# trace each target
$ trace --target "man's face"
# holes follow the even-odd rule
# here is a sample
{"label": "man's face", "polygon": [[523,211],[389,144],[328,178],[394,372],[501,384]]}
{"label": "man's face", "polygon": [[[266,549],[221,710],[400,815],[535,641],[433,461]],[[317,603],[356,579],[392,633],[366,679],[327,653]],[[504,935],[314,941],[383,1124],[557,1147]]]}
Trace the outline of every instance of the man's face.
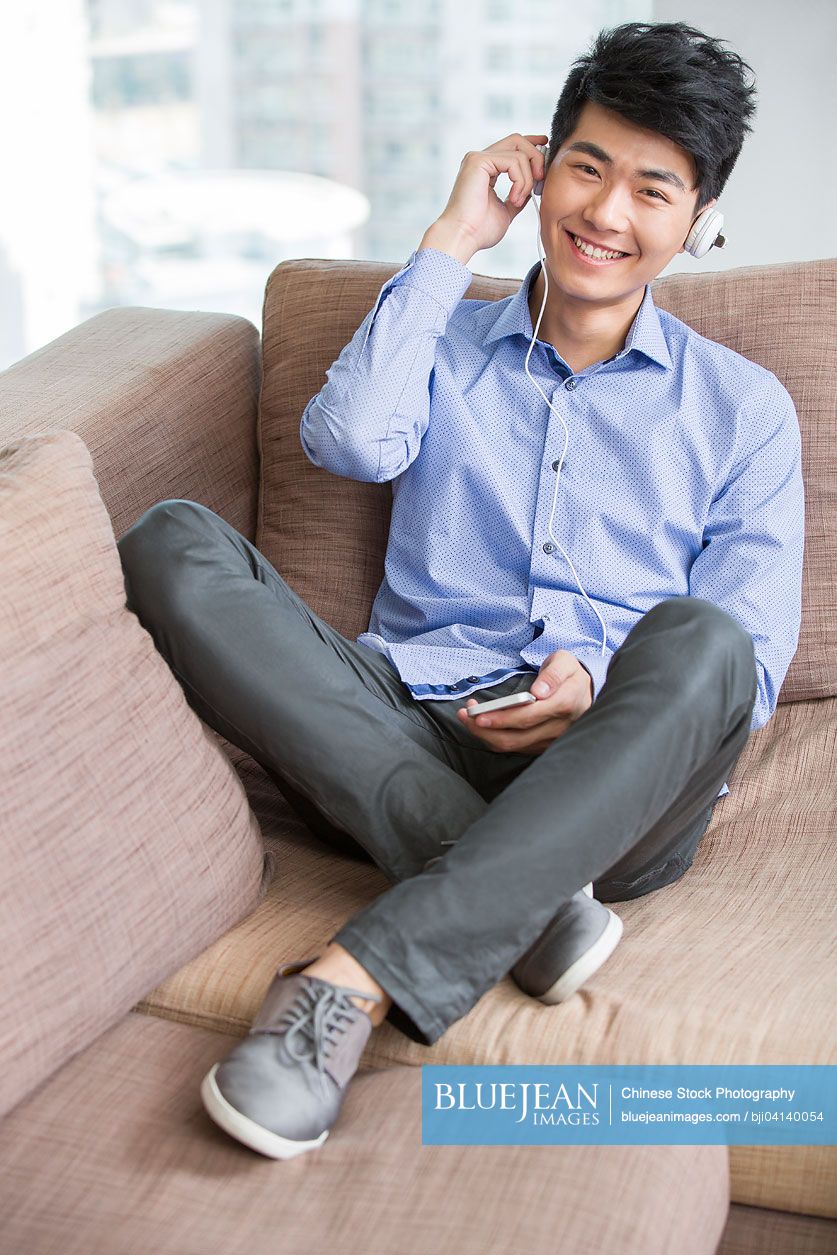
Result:
{"label": "man's face", "polygon": [[[655,132],[638,127],[602,106],[589,102],[582,109],[573,133],[567,138],[547,170],[540,207],[541,238],[551,279],[567,297],[606,306],[627,298],[658,275],[683,246],[697,211],[694,161],[684,149]],[[590,256],[591,247],[623,253],[616,259]]]}

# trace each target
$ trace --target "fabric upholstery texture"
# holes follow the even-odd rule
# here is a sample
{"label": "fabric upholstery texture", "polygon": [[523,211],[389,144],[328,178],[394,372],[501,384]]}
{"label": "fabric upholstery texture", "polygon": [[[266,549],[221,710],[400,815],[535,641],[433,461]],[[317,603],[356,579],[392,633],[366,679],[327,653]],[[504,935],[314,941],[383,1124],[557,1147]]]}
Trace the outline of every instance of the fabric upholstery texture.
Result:
{"label": "fabric upholstery texture", "polygon": [[206,1251],[235,1255],[321,1255],[332,1250],[347,1255],[459,1255],[562,1249],[580,1255],[617,1251],[622,1255],[708,1255],[716,1249],[728,1212],[728,1167],[724,1147],[442,1147],[421,1145],[420,1070],[406,1067],[366,1071],[354,1077],[333,1132],[318,1151],[281,1164],[252,1152],[215,1127],[200,1105],[199,1086],[204,1073],[233,1046],[235,1039],[133,1013],[58,1072],[0,1124],[0,1207],[3,1249],[34,1255],[206,1255]]}
{"label": "fabric upholstery texture", "polygon": [[[393,487],[353,481],[315,467],[303,453],[298,430],[303,408],[325,383],[325,373],[373,305],[381,286],[400,267],[364,261],[297,260],[280,263],[269,279],[264,306],[263,377],[259,416],[262,462],[256,545],[314,610],[351,639],[367,629],[370,607],[382,579]],[[800,422],[806,501],[806,550],[803,583],[803,620],[798,649],[781,689],[780,702],[837,694],[837,540],[831,522],[837,511],[837,449],[834,442],[835,398],[830,369],[837,351],[837,262],[816,261],[667,277],[652,284],[655,302],[696,329],[773,371],[793,396]],[[464,299],[498,299],[514,293],[520,281],[475,275]]]}
{"label": "fabric upholstery texture", "polygon": [[[363,1066],[402,1064],[833,1063],[837,1028],[833,902],[835,893],[833,852],[837,830],[830,765],[837,756],[837,698],[781,705],[766,727],[752,734],[735,768],[732,793],[718,803],[691,870],[678,882],[644,898],[612,905],[625,923],[624,938],[610,960],[573,999],[561,1007],[546,1007],[528,997],[506,976],[430,1048],[412,1041],[387,1022],[372,1034],[363,1057]],[[243,753],[230,746],[278,868],[266,898],[254,913],[144,998],[140,1008],[171,1019],[244,1035],[278,964],[318,953],[341,924],[389,886],[378,867],[323,845],[293,813],[268,776]],[[732,1147],[732,1201],[826,1215],[837,1215],[837,1150],[821,1147]]]}
{"label": "fabric upholstery texture", "polygon": [[[833,1061],[833,960],[828,919],[834,894],[833,847],[837,802],[831,766],[837,737],[836,543],[830,527],[837,481],[833,441],[833,394],[826,369],[837,341],[836,263],[824,261],[672,277],[654,282],[654,300],[693,327],[773,370],[795,399],[802,432],[807,534],[801,639],[772,721],[752,736],[734,772],[735,795],[719,803],[689,875],[664,893],[618,906],[627,928],[618,952],[573,1002],[558,1010],[535,1007],[506,978],[429,1050],[386,1025],[369,1040],[367,1062],[520,1062],[821,1063]],[[350,481],[313,467],[299,445],[299,414],[397,266],[359,261],[282,261],[266,286],[260,415],[261,481],[256,544],[309,605],[351,639],[364,630],[383,569],[393,486]],[[237,756],[269,843],[279,842],[279,874],[265,904],[233,934],[148,996],[146,1004],[164,1015],[244,1033],[277,961],[314,952],[342,922],[387,886],[376,869],[318,845],[254,763]],[[733,1200],[759,1206],[837,1215],[837,1154],[825,1147],[732,1147]],[[516,290],[517,281],[476,275],[465,297],[498,299]],[[562,1016],[561,1033],[552,1028],[554,1014]]]}
{"label": "fabric upholstery texture", "polygon": [[[21,606],[41,606],[54,583],[57,645],[41,623],[33,693],[5,690],[0,698],[0,770],[16,781],[13,810],[0,789],[0,829],[7,877],[0,885],[0,950],[20,972],[9,991],[14,1015],[0,1026],[0,1057],[12,1059],[0,1087],[0,1110],[19,1104],[0,1126],[0,1201],[12,1250],[202,1252],[214,1245],[219,1209],[202,1210],[203,1186],[233,1188],[226,1250],[259,1255],[249,1232],[273,1251],[286,1200],[275,1195],[276,1170],[317,1177],[320,1152],[285,1165],[262,1161],[215,1129],[198,1104],[197,1088],[204,1069],[244,1034],[279,963],[317,953],[341,923],[388,886],[376,867],[324,846],[301,822],[259,766],[206,727],[197,738],[194,716],[115,585],[101,554],[150,504],[173,495],[203,501],[249,536],[312,607],[352,639],[366,628],[386,549],[392,487],[337,479],[310,464],[299,446],[298,417],[397,265],[311,260],[282,263],[271,277],[265,298],[264,381],[257,429],[258,336],[251,324],[224,316],[145,310],[108,310],[3,374],[0,384],[0,446],[56,425],[80,431],[113,525],[93,530],[108,609],[90,615],[87,591],[66,582],[80,545],[63,516],[55,538],[46,523],[56,495],[33,494],[53,563],[39,579],[30,523],[4,531],[9,468],[0,451],[0,545],[31,582]],[[361,1221],[378,1210],[377,1180],[402,1193],[416,1166],[403,1167],[418,1138],[411,1130],[382,1161],[371,1133],[426,1063],[834,1062],[833,847],[837,825],[833,774],[837,737],[835,589],[833,396],[825,375],[835,347],[834,261],[659,279],[654,300],[691,325],[773,370],[795,398],[802,431],[807,533],[802,635],[773,720],[749,741],[687,877],[661,894],[618,905],[626,933],[614,957],[569,1004],[551,1009],[531,1002],[506,978],[430,1049],[384,1025],[369,1040],[360,1074],[349,1090],[324,1189],[301,1194],[291,1222],[314,1233],[311,1251],[343,1237],[323,1199],[355,1197],[362,1250],[376,1250]],[[833,1245],[837,1161],[834,1147],[732,1147],[729,1155],[733,1202],[720,1254],[819,1255]],[[554,1195],[566,1215],[565,1179],[577,1193],[594,1180],[596,1201],[566,1249],[626,1249],[599,1222],[618,1215],[618,1238],[644,1250],[694,1250],[671,1225],[667,1205],[699,1174],[711,1234],[717,1213],[708,1164],[668,1159],[670,1176],[637,1159],[653,1181],[667,1247],[648,1239],[641,1202],[607,1204],[616,1169],[604,1163],[604,1151],[625,1152],[619,1191],[633,1201],[632,1148],[554,1148],[531,1164],[543,1200]],[[451,1229],[430,1231],[459,1252],[469,1232],[458,1200],[472,1191],[476,1228],[499,1194],[485,1166],[508,1149],[423,1148],[417,1177],[423,1182],[427,1151],[451,1152],[435,1193],[408,1194],[400,1225],[385,1212],[386,1248],[428,1249],[422,1231],[402,1218],[439,1214],[439,1199],[457,1201]],[[558,1228],[528,1206],[523,1161],[498,1177],[525,1202],[512,1208],[508,1249],[552,1248]],[[270,891],[259,901],[262,849],[218,751],[232,758],[266,838]],[[47,661],[46,680],[60,697],[60,724],[34,716]],[[518,283],[476,275],[466,297],[506,297]],[[0,657],[7,661],[7,635],[25,633],[0,599]],[[254,1160],[271,1181],[254,1204]],[[99,836],[95,844],[70,840],[87,822]],[[109,717],[117,684],[125,726]],[[78,805],[80,796],[108,800],[91,814]],[[31,813],[39,807],[49,821],[44,838]],[[46,793],[38,758],[53,766]]]}
{"label": "fabric upholstery texture", "polygon": [[0,846],[4,862],[0,888],[0,953],[3,957],[3,1015],[0,1021],[0,1115],[127,1011],[143,993],[179,967],[254,908],[266,882],[265,853],[258,824],[236,772],[190,706],[145,629],[125,607],[124,580],[111,522],[100,497],[89,451],[74,432],[28,435],[0,449],[0,552],[3,576],[0,603]]}
{"label": "fabric upholstery texture", "polygon": [[[801,635],[771,722],[752,737],[733,775],[735,796],[719,802],[694,867],[683,882],[665,890],[665,897],[620,905],[627,933],[615,956],[563,1014],[561,1034],[537,1023],[509,980],[503,981],[432,1048],[434,1062],[580,1061],[587,1062],[834,1062],[833,930],[827,921],[836,890],[833,863],[837,797],[833,776],[837,682],[837,543],[831,522],[837,510],[837,456],[833,439],[836,400],[830,376],[837,342],[837,260],[825,260],[666,277],[653,283],[654,301],[698,330],[773,371],[792,395],[799,415],[806,496],[806,541]],[[264,306],[263,379],[259,416],[262,469],[256,544],[308,604],[352,640],[365,629],[383,571],[391,505],[391,484],[374,485],[337,477],[311,465],[299,445],[300,413],[398,265],[308,259],[281,263],[269,279]],[[823,1148],[732,1148],[732,1200],[828,1215],[837,1214],[837,1152]],[[325,941],[339,917],[326,914],[334,893],[322,886],[302,919],[298,893],[294,895],[296,928],[306,923],[304,951]],[[369,1045],[371,1061],[417,1059],[423,1049],[387,1027]],[[499,299],[514,293],[520,281],[476,275],[464,298]],[[343,919],[355,912],[359,884],[339,887]],[[382,891],[381,877],[373,870],[361,872]]]}
{"label": "fabric upholstery texture", "polygon": [[225,314],[119,307],[96,315],[2,373],[0,381],[0,444],[47,429],[75,430],[90,451],[103,499],[118,538],[149,506],[161,499],[180,496],[200,501],[225,517],[252,541],[255,531],[258,479],[256,409],[261,370],[259,332],[247,319]]}
{"label": "fabric upholstery texture", "polygon": [[832,1255],[837,1247],[837,1221],[810,1216],[737,1205],[733,1205],[716,1255]]}

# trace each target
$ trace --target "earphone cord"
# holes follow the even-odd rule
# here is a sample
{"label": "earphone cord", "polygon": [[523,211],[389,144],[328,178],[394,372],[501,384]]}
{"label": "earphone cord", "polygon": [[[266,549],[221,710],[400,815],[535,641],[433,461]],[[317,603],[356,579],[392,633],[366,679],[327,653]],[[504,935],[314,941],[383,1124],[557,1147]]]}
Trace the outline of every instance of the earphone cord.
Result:
{"label": "earphone cord", "polygon": [[540,225],[540,210],[533,192],[532,197],[538,216],[537,245],[544,278],[544,294],[541,308],[525,360],[524,369],[530,380],[546,402],[551,412],[557,415],[563,425],[565,433],[564,446],[557,471],[551,512],[547,530],[553,542],[565,557],[582,594],[602,624],[603,632],[601,656],[605,657],[607,633],[605,621],[583,588],[569,556],[560,544],[552,531],[552,523],[555,513],[560,475],[568,443],[568,429],[563,417],[554,407],[529,370],[529,362],[545,308],[548,291],[548,279],[544,253],[541,246]]}

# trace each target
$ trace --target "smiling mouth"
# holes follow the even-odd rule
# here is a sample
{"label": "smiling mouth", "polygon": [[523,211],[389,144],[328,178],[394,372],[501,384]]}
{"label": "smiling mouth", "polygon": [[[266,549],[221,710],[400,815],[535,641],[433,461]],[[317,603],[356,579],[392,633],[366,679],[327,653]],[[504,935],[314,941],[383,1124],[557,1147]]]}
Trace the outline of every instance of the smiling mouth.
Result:
{"label": "smiling mouth", "polygon": [[602,262],[609,262],[622,259],[631,255],[620,251],[607,249],[591,244],[579,236],[567,231],[569,237],[577,251],[590,260]]}

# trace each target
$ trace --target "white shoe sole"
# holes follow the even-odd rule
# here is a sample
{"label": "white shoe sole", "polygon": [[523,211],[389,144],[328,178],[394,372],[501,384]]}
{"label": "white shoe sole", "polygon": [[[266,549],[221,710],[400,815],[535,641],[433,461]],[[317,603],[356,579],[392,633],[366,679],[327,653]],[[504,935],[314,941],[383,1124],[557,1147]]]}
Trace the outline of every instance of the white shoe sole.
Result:
{"label": "white shoe sole", "polygon": [[622,919],[607,908],[610,919],[598,940],[545,992],[537,996],[541,1002],[552,1005],[566,1001],[591,977],[613,952],[622,936],[623,924]]}
{"label": "white shoe sole", "polygon": [[306,1141],[296,1141],[285,1138],[261,1126],[237,1110],[225,1099],[215,1079],[215,1074],[220,1064],[216,1063],[203,1079],[200,1092],[205,1109],[215,1123],[227,1133],[252,1149],[274,1159],[289,1159],[320,1146],[328,1136],[330,1130],[326,1129],[317,1139]]}

